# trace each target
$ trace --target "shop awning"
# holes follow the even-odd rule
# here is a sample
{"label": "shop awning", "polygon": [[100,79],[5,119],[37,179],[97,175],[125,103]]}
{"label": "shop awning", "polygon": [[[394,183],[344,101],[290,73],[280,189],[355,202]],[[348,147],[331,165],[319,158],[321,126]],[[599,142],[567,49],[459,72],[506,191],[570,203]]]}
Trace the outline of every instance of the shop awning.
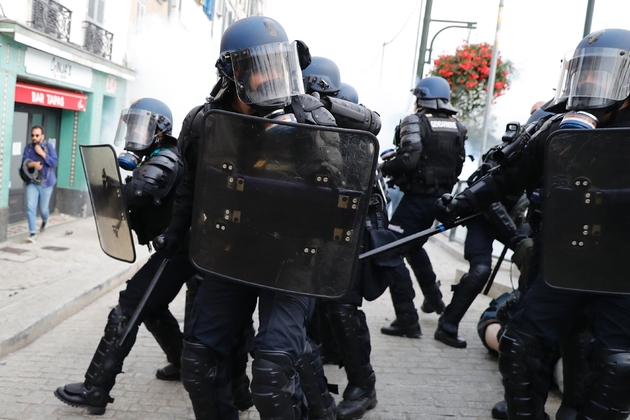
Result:
{"label": "shop awning", "polygon": [[15,102],[44,106],[79,111],[86,111],[87,95],[41,86],[17,82],[15,93]]}

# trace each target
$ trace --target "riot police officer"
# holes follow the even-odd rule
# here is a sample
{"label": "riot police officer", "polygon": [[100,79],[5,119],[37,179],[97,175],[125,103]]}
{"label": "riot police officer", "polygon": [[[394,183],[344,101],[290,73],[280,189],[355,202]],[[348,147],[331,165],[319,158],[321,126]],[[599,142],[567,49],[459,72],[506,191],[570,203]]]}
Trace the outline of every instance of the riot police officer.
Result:
{"label": "riot police officer", "polygon": [[[447,81],[440,77],[429,77],[421,80],[413,91],[416,98],[416,112],[404,118],[397,129],[394,141],[397,148],[395,155],[381,165],[383,175],[391,178],[390,182],[398,186],[404,195],[394,213],[389,228],[402,236],[407,236],[431,227],[434,221],[433,209],[436,197],[452,190],[462,169],[465,156],[466,129],[454,116],[457,111],[450,103],[450,87]],[[396,267],[390,290],[397,318],[390,325],[380,329],[384,334],[417,338],[421,337],[421,330],[413,300],[415,296],[409,271],[403,263]],[[435,312],[441,314],[444,308],[442,297],[429,257],[423,247],[424,242],[417,243],[406,250],[405,255],[423,292],[424,300],[421,309],[427,313]]]}
{"label": "riot police officer", "polygon": [[[387,270],[379,260],[361,263],[352,288],[340,299],[323,299],[319,300],[320,314],[326,317],[319,322],[323,340],[327,337],[326,328],[330,328],[340,357],[340,364],[344,367],[348,381],[343,397],[337,408],[337,419],[361,419],[366,411],[375,407],[377,403],[375,384],[376,377],[370,361],[371,348],[370,335],[364,312],[360,308],[364,299],[373,300],[382,294],[385,288],[379,288],[378,283],[387,285]],[[338,115],[337,110],[353,109],[375,123],[368,128],[375,136],[380,130],[380,117],[374,112],[360,105],[357,91],[350,85],[341,83],[337,65],[330,59],[314,56],[310,65],[302,71],[306,93],[319,93],[323,103],[339,104],[329,108],[340,126],[344,126],[348,119]],[[388,220],[386,210],[387,198],[382,175],[378,172],[370,202],[364,235],[364,248],[370,248],[370,238],[382,238],[383,234],[391,240],[396,240],[391,231],[387,230]],[[328,344],[324,340],[323,349]],[[345,105],[342,100],[350,102]]]}
{"label": "riot police officer", "polygon": [[[499,367],[502,375],[509,419],[548,419],[544,411],[549,385],[549,350],[566,337],[582,309],[591,304],[594,339],[593,366],[583,399],[577,408],[577,419],[626,419],[630,412],[630,297],[626,294],[594,292],[620,286],[610,283],[610,274],[582,276],[581,270],[551,274],[562,261],[551,258],[552,253],[563,245],[561,234],[547,236],[546,231],[562,225],[561,220],[551,218],[554,214],[566,220],[591,201],[583,198],[587,192],[573,190],[578,199],[570,209],[565,205],[558,208],[551,205],[564,203],[559,197],[569,197],[570,188],[558,189],[565,179],[572,181],[572,177],[554,177],[554,186],[545,180],[543,199],[545,205],[542,217],[542,266],[538,277],[530,287],[519,309],[509,321],[499,344]],[[547,173],[555,174],[556,167],[551,164],[557,156],[568,156],[572,160],[579,151],[567,146],[562,147],[562,154],[551,146],[564,137],[582,147],[596,137],[598,129],[630,127],[630,30],[606,29],[589,34],[578,45],[563,71],[563,88],[558,92],[555,105],[546,109],[556,112],[564,107],[571,112],[551,117],[531,138],[513,161],[502,166],[500,170],[482,179],[456,197],[444,196],[436,203],[436,218],[447,223],[509,193],[534,185]],[[615,165],[616,153],[588,154],[589,163],[580,167],[577,159],[573,161],[576,169],[583,171],[603,157],[604,165]],[[609,220],[603,219],[597,242],[602,244],[615,239],[615,233],[623,226],[612,226]],[[549,136],[566,127],[591,129],[587,132],[558,132],[553,144]],[[580,254],[582,259],[592,258],[597,253],[597,244],[590,242],[592,246]],[[580,289],[580,282],[595,281],[599,288]],[[603,208],[623,204],[607,204],[605,190],[599,198]],[[581,244],[590,239],[589,229],[581,230]],[[628,257],[624,255],[610,262],[619,265]],[[575,221],[581,229],[584,224],[579,220]],[[580,180],[579,186],[591,185]],[[564,270],[571,271],[571,266],[562,266]],[[573,264],[581,264],[579,257]],[[548,281],[559,286],[553,288]]]}
{"label": "riot police officer", "polygon": [[[168,309],[168,305],[178,294],[183,284],[193,278],[197,271],[189,261],[187,248],[184,243],[175,252],[147,302],[143,312],[123,346],[118,343],[148,286],[165,258],[155,253],[127,283],[125,290],[121,291],[118,304],[109,314],[104,333],[86,373],[84,382],[69,384],[57,389],[54,394],[66,404],[78,407],[86,407],[91,414],[104,414],[107,404],[115,400],[109,396],[117,375],[121,373],[124,360],[134,344],[139,325],[142,321],[164,351],[170,364],[155,373],[159,379],[178,380],[183,337],[177,321]],[[146,245],[169,224],[176,188],[184,177],[183,163],[177,147],[177,140],[171,136],[172,118],[171,109],[161,101],[151,98],[143,98],[134,102],[129,108],[122,111],[116,136],[115,144],[124,144],[125,152],[118,157],[119,165],[124,169],[134,171],[122,189],[129,213],[130,226],[134,230],[141,245]]]}
{"label": "riot police officer", "polygon": [[[496,239],[514,252],[513,259],[520,271],[523,280],[519,279],[519,285],[524,284],[527,276],[527,262],[533,242],[529,235],[529,226],[523,220],[529,201],[525,193],[510,195],[501,201],[483,207],[481,216],[472,219],[466,223],[467,232],[464,247],[464,257],[469,263],[469,270],[461,278],[458,284],[452,286],[453,294],[450,302],[440,316],[434,338],[449,346],[457,348],[465,348],[467,344],[463,338],[458,337],[458,327],[465,314],[490,277],[492,260],[493,244]],[[469,185],[473,184],[476,180],[498,164],[492,158],[492,148],[484,157],[484,162],[481,166],[469,179]],[[520,290],[525,291],[525,285]]]}
{"label": "riot police officer", "polygon": [[[252,344],[252,380],[251,389],[254,403],[262,419],[299,419],[303,415],[302,390],[314,390],[314,372],[318,367],[311,364],[310,349],[306,340],[306,322],[312,311],[314,298],[307,296],[264,288],[231,280],[216,274],[208,273],[200,284],[182,354],[182,381],[190,397],[197,419],[238,419],[238,414],[228,391],[230,383],[226,361],[231,344],[238,333],[250,323],[257,304],[259,313],[259,328]],[[180,136],[181,148],[187,174],[177,191],[177,198],[170,227],[153,242],[163,255],[170,255],[179,245],[191,225],[195,187],[197,166],[205,113],[212,109],[224,110],[232,113],[262,116],[275,115],[288,111],[301,123],[334,126],[336,121],[317,98],[303,94],[301,75],[294,72],[309,65],[310,55],[305,45],[299,42],[290,43],[285,31],[277,21],[263,16],[253,16],[236,21],[222,34],[221,54],[217,62],[220,78],[207,103],[192,110],[185,119]],[[334,418],[336,410],[334,400],[327,392],[322,393],[317,414],[311,412],[315,407],[308,406],[309,418]],[[252,159],[256,159],[256,151],[251,150]]]}

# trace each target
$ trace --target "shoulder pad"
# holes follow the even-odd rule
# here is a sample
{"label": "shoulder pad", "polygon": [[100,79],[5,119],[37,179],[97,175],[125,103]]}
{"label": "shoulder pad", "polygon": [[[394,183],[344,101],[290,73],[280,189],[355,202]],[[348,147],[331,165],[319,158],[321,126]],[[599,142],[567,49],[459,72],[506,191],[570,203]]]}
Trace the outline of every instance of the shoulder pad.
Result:
{"label": "shoulder pad", "polygon": [[171,190],[176,182],[180,177],[182,164],[178,154],[166,149],[150,158],[134,171],[131,183],[134,190],[135,195],[140,196],[148,194],[154,197],[156,206],[160,204],[162,198],[166,196]]}
{"label": "shoulder pad", "polygon": [[[295,95],[291,105],[298,120],[298,122],[326,126],[335,126],[337,125],[334,117],[324,106],[319,99],[313,96],[305,94]],[[305,120],[300,122],[300,115]],[[295,110],[296,107],[301,109]]]}
{"label": "shoulder pad", "polygon": [[400,125],[400,133],[401,145],[419,143],[421,140],[421,136],[420,117],[416,114],[411,114],[403,119]]}

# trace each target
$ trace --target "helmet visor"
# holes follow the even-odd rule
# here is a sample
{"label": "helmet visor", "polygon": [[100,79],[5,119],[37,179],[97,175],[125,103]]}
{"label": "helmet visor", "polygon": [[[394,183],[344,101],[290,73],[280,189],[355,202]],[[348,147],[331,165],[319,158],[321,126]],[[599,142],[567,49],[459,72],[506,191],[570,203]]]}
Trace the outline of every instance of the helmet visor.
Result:
{"label": "helmet visor", "polygon": [[124,150],[139,151],[148,148],[153,142],[157,128],[159,115],[146,110],[130,108],[122,111],[118,125],[114,144],[119,147],[124,144]]}
{"label": "helmet visor", "polygon": [[618,101],[626,99],[630,94],[630,59],[628,51],[614,48],[591,47],[576,50],[569,59],[565,59],[560,82],[555,101],[557,103],[565,99],[567,100],[567,110],[582,110],[604,108],[609,106]]}
{"label": "helmet visor", "polygon": [[236,86],[239,99],[246,104],[267,107],[282,107],[290,103],[290,98],[295,95],[304,93],[301,71],[295,42],[281,42],[261,45],[232,53],[231,58]]}

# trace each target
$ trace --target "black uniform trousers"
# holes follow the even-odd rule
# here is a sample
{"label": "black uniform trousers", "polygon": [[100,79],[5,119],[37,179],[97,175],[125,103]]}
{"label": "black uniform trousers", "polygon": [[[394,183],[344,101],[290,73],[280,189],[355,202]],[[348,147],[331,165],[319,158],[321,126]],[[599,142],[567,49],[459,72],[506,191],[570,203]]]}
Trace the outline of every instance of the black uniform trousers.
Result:
{"label": "black uniform trousers", "polygon": [[[179,324],[168,309],[169,304],[175,299],[184,284],[198,272],[189,259],[188,254],[176,255],[167,265],[151,294],[141,315],[138,319],[138,324],[149,316],[160,313],[160,319],[170,327],[179,329]],[[119,304],[125,316],[130,319],[138,306],[150,283],[164,259],[158,254],[153,254],[149,259],[131,279],[127,281],[126,288],[119,295]]]}
{"label": "black uniform trousers", "polygon": [[597,348],[620,349],[630,350],[630,295],[608,295],[562,289],[551,287],[543,279],[545,274],[540,274],[530,287],[524,297],[520,308],[514,315],[508,325],[516,329],[538,338],[545,347],[552,348],[568,335],[576,319],[582,318],[583,308],[588,307],[592,310],[592,322]]}
{"label": "black uniform trousers", "polygon": [[[306,325],[314,307],[314,298],[289,293],[270,290],[226,279],[213,274],[207,274],[199,287],[190,319],[190,323],[186,326],[185,339],[190,342],[204,345],[216,355],[218,364],[214,383],[217,388],[229,383],[229,357],[235,343],[246,329],[251,328],[253,315],[258,303],[259,319],[258,332],[254,338],[250,351],[284,352],[296,364],[304,352],[306,344]],[[299,403],[303,398],[303,392],[298,386],[293,395],[293,403]],[[233,406],[227,409],[237,416],[237,411]]]}
{"label": "black uniform trousers", "polygon": [[[430,228],[434,222],[434,209],[437,197],[428,195],[405,192],[390,222],[390,229],[397,233],[398,237],[405,237]],[[402,263],[392,269],[392,280],[390,286],[390,291],[397,315],[402,313],[415,312],[413,301],[415,295],[410,274],[405,264]],[[404,255],[413,270],[416,277],[421,286],[434,283],[435,277],[429,257],[423,247],[428,239],[424,239],[413,243],[410,247],[406,249]],[[401,228],[402,232],[397,232],[396,227]]]}

